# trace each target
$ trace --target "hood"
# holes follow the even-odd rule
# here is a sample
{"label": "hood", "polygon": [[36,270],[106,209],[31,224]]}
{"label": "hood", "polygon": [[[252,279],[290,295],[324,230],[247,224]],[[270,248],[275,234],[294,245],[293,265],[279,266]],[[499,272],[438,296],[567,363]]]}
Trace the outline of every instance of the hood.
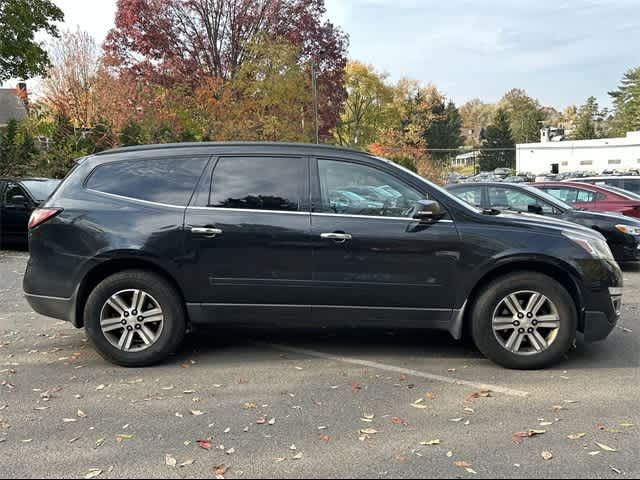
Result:
{"label": "hood", "polygon": [[562,234],[562,232],[570,231],[583,235],[595,237],[601,240],[605,238],[598,232],[590,228],[582,226],[573,222],[553,217],[527,213],[505,212],[493,217],[499,223],[506,223],[540,231],[545,229],[548,233],[555,234]]}
{"label": "hood", "polygon": [[627,216],[622,215],[615,212],[598,212],[582,210],[573,210],[566,212],[565,218],[570,220],[571,219],[590,220],[596,222],[609,222],[614,225],[625,225],[637,227],[640,227],[640,220]]}

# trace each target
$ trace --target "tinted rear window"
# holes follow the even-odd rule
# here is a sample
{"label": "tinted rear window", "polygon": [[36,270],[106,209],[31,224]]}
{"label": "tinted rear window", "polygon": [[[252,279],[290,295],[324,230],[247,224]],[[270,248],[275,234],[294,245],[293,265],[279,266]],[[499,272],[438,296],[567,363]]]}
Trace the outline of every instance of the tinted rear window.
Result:
{"label": "tinted rear window", "polygon": [[220,158],[214,171],[209,206],[221,208],[286,211],[300,211],[303,198],[308,184],[307,163],[299,158],[257,157]]}
{"label": "tinted rear window", "polygon": [[173,205],[186,206],[208,161],[208,157],[197,157],[195,158],[179,158],[152,160],[142,160],[120,161],[106,164],[97,168],[87,181],[87,188],[106,193],[142,200]]}

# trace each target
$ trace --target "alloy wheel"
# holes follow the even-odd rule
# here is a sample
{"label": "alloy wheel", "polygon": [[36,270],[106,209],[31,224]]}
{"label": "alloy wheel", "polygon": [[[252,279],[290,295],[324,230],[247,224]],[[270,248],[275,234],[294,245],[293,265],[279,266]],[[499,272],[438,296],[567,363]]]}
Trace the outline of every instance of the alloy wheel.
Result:
{"label": "alloy wheel", "polygon": [[534,355],[546,351],[557,339],[561,324],[561,320],[556,305],[547,297],[539,292],[531,291],[521,291],[510,294],[500,301],[493,315],[492,325],[495,336],[502,347],[516,355]]}
{"label": "alloy wheel", "polygon": [[160,337],[164,327],[164,315],[159,303],[147,292],[136,289],[118,291],[106,301],[100,313],[100,325],[105,338],[116,348],[125,352],[134,353],[146,350],[156,343]]}

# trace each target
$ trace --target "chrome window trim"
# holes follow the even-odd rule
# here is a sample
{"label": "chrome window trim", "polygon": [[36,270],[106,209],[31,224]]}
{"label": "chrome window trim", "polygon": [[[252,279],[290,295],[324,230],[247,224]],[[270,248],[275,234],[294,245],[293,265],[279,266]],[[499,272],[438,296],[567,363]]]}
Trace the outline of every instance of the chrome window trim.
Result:
{"label": "chrome window trim", "polygon": [[[392,217],[345,214],[337,214],[314,212],[308,212],[277,210],[246,209],[230,208],[187,206],[182,206],[151,201],[113,194],[92,189],[87,189],[87,191],[112,198],[125,200],[146,205],[163,207],[177,209],[218,211],[223,212],[259,213],[270,214],[277,214],[315,216],[336,217],[381,220],[416,222],[419,220],[408,217]],[[455,223],[451,220],[443,219],[432,223]]]}

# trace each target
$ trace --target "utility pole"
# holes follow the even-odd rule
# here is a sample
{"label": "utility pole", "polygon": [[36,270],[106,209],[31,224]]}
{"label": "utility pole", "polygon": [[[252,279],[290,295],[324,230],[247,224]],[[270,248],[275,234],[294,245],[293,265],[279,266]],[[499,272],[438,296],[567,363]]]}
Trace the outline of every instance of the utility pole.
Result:
{"label": "utility pole", "polygon": [[312,84],[313,106],[314,124],[315,138],[316,144],[320,144],[319,131],[319,123],[318,100],[317,77],[316,61],[314,56],[311,61],[312,73]]}

